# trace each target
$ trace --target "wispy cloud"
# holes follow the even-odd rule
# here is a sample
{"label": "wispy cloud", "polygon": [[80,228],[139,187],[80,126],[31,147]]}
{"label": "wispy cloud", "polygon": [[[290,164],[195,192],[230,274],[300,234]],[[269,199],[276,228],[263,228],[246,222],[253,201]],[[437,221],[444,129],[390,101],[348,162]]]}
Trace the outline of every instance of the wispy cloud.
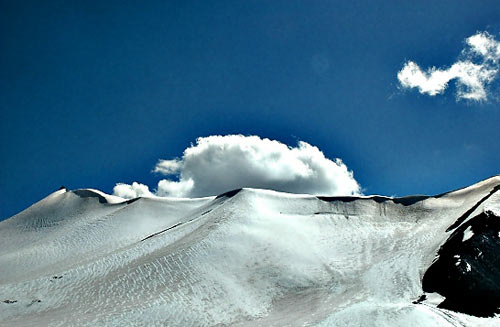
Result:
{"label": "wispy cloud", "polygon": [[290,147],[280,142],[256,136],[227,135],[197,138],[196,144],[186,148],[181,159],[160,160],[152,171],[165,175],[177,175],[175,179],[164,178],[158,182],[157,189],[153,194],[146,185],[135,182],[131,185],[125,184],[117,184],[114,189],[114,194],[126,198],[146,196],[198,197],[218,194],[241,187],[247,187],[271,189],[294,193],[303,193],[329,195],[351,195],[360,193],[360,186],[354,178],[352,173],[340,159],[329,159],[316,147],[304,142],[299,142],[296,147]]}
{"label": "wispy cloud", "polygon": [[419,65],[412,61],[408,61],[398,73],[397,77],[402,86],[406,88],[418,88],[420,93],[432,96],[443,93],[446,89],[450,81],[456,80],[458,90],[457,93],[457,99],[465,99],[478,101],[487,100],[487,85],[491,83],[497,76],[499,70],[500,50],[500,42],[496,41],[494,37],[486,32],[478,32],[478,33],[466,39],[465,42],[467,47],[463,50],[458,60],[446,69],[439,69],[435,67],[429,68],[425,71],[420,68]]}

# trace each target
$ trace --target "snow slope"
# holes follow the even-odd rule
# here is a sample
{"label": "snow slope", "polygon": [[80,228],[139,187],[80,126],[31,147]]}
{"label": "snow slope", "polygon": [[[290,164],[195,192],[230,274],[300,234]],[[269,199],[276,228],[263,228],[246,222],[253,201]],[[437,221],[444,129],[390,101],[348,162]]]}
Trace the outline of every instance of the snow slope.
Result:
{"label": "snow slope", "polygon": [[[432,197],[419,196],[392,199],[387,197],[319,197],[253,189],[236,190],[216,197],[193,199],[142,198],[125,200],[90,189],[70,191],[62,188],[14,217],[0,223],[0,326],[330,326],[497,326],[500,322],[499,316],[480,317],[436,307],[450,294],[446,290],[424,295],[422,280],[427,271],[443,272],[440,259],[450,261],[447,244],[458,239],[463,243],[474,242],[476,248],[482,246],[475,233],[480,233],[479,218],[486,211],[495,222],[500,214],[500,177],[496,176],[461,190]],[[489,261],[462,254],[457,277],[462,281],[465,274],[488,273]],[[432,279],[440,283],[441,274],[432,274]],[[492,244],[500,241],[489,231]]]}

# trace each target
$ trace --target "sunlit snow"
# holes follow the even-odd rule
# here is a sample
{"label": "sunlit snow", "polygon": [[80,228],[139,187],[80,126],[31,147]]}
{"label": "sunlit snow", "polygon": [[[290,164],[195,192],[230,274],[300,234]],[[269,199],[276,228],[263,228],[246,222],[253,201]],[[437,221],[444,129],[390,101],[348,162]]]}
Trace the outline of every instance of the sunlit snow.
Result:
{"label": "sunlit snow", "polygon": [[[498,325],[498,318],[479,318],[438,308],[440,294],[428,294],[428,299],[412,303],[423,294],[421,278],[450,234],[446,229],[500,183],[500,178],[494,177],[468,188],[437,197],[393,199],[380,197],[353,197],[325,198],[251,189],[245,189],[216,197],[185,199],[141,198],[124,201],[94,190],[78,191],[59,190],[16,216],[0,223],[0,325],[11,326],[226,326],[455,326]],[[493,197],[476,210],[492,205]]]}
{"label": "sunlit snow", "polygon": [[471,229],[471,226],[469,226],[464,232],[463,238],[462,241],[464,242],[470,239],[474,234]]}

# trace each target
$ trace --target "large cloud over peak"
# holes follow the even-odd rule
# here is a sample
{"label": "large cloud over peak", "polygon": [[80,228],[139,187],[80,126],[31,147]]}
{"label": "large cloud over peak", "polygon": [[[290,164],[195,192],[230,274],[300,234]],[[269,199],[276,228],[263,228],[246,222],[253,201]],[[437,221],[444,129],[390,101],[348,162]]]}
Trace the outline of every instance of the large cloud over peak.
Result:
{"label": "large cloud over peak", "polygon": [[[223,136],[216,135],[197,138],[196,143],[185,149],[182,158],[170,160],[160,160],[152,171],[167,175],[178,175],[177,180],[163,179],[159,181],[156,195],[161,196],[190,197],[196,197],[220,194],[229,190],[242,187],[262,188],[294,193],[303,193],[329,195],[351,195],[360,193],[360,186],[353,177],[352,173],[340,159],[330,160],[316,147],[302,141],[298,142],[297,147],[290,147],[278,141],[256,136],[230,135]],[[118,195],[125,195],[114,191]]]}
{"label": "large cloud over peak", "polygon": [[418,88],[420,93],[432,96],[443,93],[446,89],[450,81],[456,80],[458,89],[457,95],[457,99],[464,99],[480,101],[487,99],[487,85],[491,83],[496,77],[499,71],[500,49],[500,42],[496,41],[494,37],[486,32],[479,32],[469,37],[465,41],[467,47],[462,51],[460,59],[449,67],[445,69],[440,69],[432,67],[424,71],[414,61],[408,61],[401,70],[397,74],[398,79],[402,86],[406,88]]}

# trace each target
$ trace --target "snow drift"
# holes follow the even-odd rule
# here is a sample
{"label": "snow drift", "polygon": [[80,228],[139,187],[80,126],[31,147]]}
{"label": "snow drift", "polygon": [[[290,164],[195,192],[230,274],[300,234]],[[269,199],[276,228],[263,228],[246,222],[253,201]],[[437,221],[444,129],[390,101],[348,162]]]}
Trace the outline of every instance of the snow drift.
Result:
{"label": "snow drift", "polygon": [[0,325],[17,326],[226,326],[497,326],[500,320],[496,314],[499,305],[500,283],[499,253],[500,179],[496,176],[464,189],[436,196],[393,198],[377,196],[365,197],[319,197],[253,189],[236,190],[219,196],[195,199],[157,198],[139,198],[127,200],[90,189],[70,191],[63,188],[11,218],[0,223]]}

